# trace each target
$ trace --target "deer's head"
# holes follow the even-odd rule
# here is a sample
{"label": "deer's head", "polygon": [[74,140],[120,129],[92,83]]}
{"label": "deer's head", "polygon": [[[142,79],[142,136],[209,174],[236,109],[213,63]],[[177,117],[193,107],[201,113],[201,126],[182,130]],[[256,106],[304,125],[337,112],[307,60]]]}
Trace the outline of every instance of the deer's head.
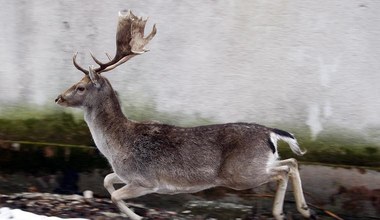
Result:
{"label": "deer's head", "polygon": [[124,63],[133,57],[144,53],[148,51],[145,46],[155,35],[157,30],[156,30],[155,24],[150,34],[144,38],[144,31],[147,20],[137,17],[130,10],[119,12],[119,18],[116,36],[116,53],[113,59],[107,54],[109,61],[105,63],[102,63],[90,52],[92,59],[100,66],[96,68],[90,66],[88,71],[81,67],[76,61],[77,52],[73,57],[73,63],[76,68],[85,74],[84,78],[80,81],[72,86],[66,91],[57,97],[55,102],[60,105],[70,107],[81,107],[86,106],[91,107],[103,101],[103,99],[114,92],[111,85],[107,79],[100,74],[103,72],[107,72]]}
{"label": "deer's head", "polygon": [[81,80],[72,86],[63,93],[56,98],[55,102],[60,105],[67,107],[80,107],[84,106],[91,107],[95,106],[103,101],[104,97],[109,97],[109,95],[113,93],[113,89],[107,79],[94,71],[91,66],[89,69],[89,74],[84,76]]}

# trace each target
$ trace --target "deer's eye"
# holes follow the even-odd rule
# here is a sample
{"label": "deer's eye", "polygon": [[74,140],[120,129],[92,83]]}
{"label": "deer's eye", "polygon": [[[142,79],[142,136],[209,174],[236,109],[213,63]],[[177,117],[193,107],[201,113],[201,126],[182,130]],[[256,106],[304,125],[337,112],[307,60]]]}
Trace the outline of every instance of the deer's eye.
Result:
{"label": "deer's eye", "polygon": [[82,86],[78,86],[77,89],[77,90],[82,92],[83,91],[86,89]]}

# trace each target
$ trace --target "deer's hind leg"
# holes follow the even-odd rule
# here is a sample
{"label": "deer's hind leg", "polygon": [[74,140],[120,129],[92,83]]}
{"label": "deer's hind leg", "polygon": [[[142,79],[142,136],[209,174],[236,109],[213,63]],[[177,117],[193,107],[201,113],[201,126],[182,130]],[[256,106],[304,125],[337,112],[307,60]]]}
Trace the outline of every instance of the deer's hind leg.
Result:
{"label": "deer's hind leg", "polygon": [[296,160],[293,158],[289,158],[291,159],[281,160],[283,161],[278,161],[279,165],[284,165],[289,167],[290,169],[289,175],[290,175],[292,183],[293,191],[297,207],[297,209],[304,217],[309,218],[311,217],[310,209],[309,209],[305,200],[300,176],[298,168],[298,164]]}
{"label": "deer's hind leg", "polygon": [[274,204],[273,209],[273,213],[274,217],[278,220],[283,220],[284,218],[283,209],[283,205],[289,177],[290,176],[292,183],[294,195],[296,201],[297,209],[304,217],[309,218],[311,217],[310,210],[307,205],[303,193],[302,186],[300,176],[299,174],[297,161],[292,158],[287,160],[277,161],[277,166],[270,170],[270,174],[273,180],[278,180],[278,187],[276,192]]}
{"label": "deer's hind leg", "polygon": [[277,191],[276,191],[272,213],[276,220],[281,220],[285,219],[285,217],[283,211],[283,206],[287,187],[288,183],[290,169],[289,167],[285,165],[286,166],[280,166],[272,168],[270,171],[271,176],[272,180],[277,180],[278,182]]}

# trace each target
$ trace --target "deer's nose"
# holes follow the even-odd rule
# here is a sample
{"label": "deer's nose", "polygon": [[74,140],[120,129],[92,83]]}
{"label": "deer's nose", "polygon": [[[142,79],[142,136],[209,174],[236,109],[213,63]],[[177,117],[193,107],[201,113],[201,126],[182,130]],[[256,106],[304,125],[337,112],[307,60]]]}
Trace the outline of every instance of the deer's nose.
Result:
{"label": "deer's nose", "polygon": [[55,99],[55,103],[59,103],[64,101],[64,99],[62,95],[60,95]]}

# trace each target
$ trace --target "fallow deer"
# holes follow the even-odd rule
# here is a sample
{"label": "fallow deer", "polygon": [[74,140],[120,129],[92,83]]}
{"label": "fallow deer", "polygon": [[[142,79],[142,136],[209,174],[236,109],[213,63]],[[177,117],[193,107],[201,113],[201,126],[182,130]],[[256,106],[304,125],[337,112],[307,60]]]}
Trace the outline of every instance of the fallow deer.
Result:
{"label": "fallow deer", "polygon": [[[99,67],[86,69],[82,68],[76,61],[77,53],[73,57],[73,63],[76,68],[85,74],[84,78],[55,99],[55,103],[67,107],[81,107],[84,111],[84,117],[97,147],[107,159],[114,172],[105,177],[104,185],[111,195],[111,199],[119,208],[123,212],[132,219],[142,219],[129,208],[123,200],[134,198],[151,193],[167,194],[192,193],[213,187],[221,186],[239,190],[250,189],[272,181],[278,181],[278,188],[274,200],[273,214],[277,220],[284,219],[283,204],[289,176],[292,182],[297,209],[305,217],[311,216],[303,194],[297,161],[293,159],[279,160],[277,141],[282,140],[288,143],[292,151],[298,155],[304,154],[293,135],[288,132],[252,123],[236,123],[220,124],[192,127],[180,127],[158,123],[141,123],[128,119],[122,112],[121,106],[115,93],[110,83],[101,73],[111,70],[137,55],[142,54],[147,51],[144,47],[156,34],[155,24],[151,33],[144,39],[144,29],[147,21],[134,15],[131,11],[119,12],[119,18],[116,39],[116,56],[107,63],[103,63],[90,54]],[[117,183],[126,184],[121,188],[116,190],[113,185]]]}

